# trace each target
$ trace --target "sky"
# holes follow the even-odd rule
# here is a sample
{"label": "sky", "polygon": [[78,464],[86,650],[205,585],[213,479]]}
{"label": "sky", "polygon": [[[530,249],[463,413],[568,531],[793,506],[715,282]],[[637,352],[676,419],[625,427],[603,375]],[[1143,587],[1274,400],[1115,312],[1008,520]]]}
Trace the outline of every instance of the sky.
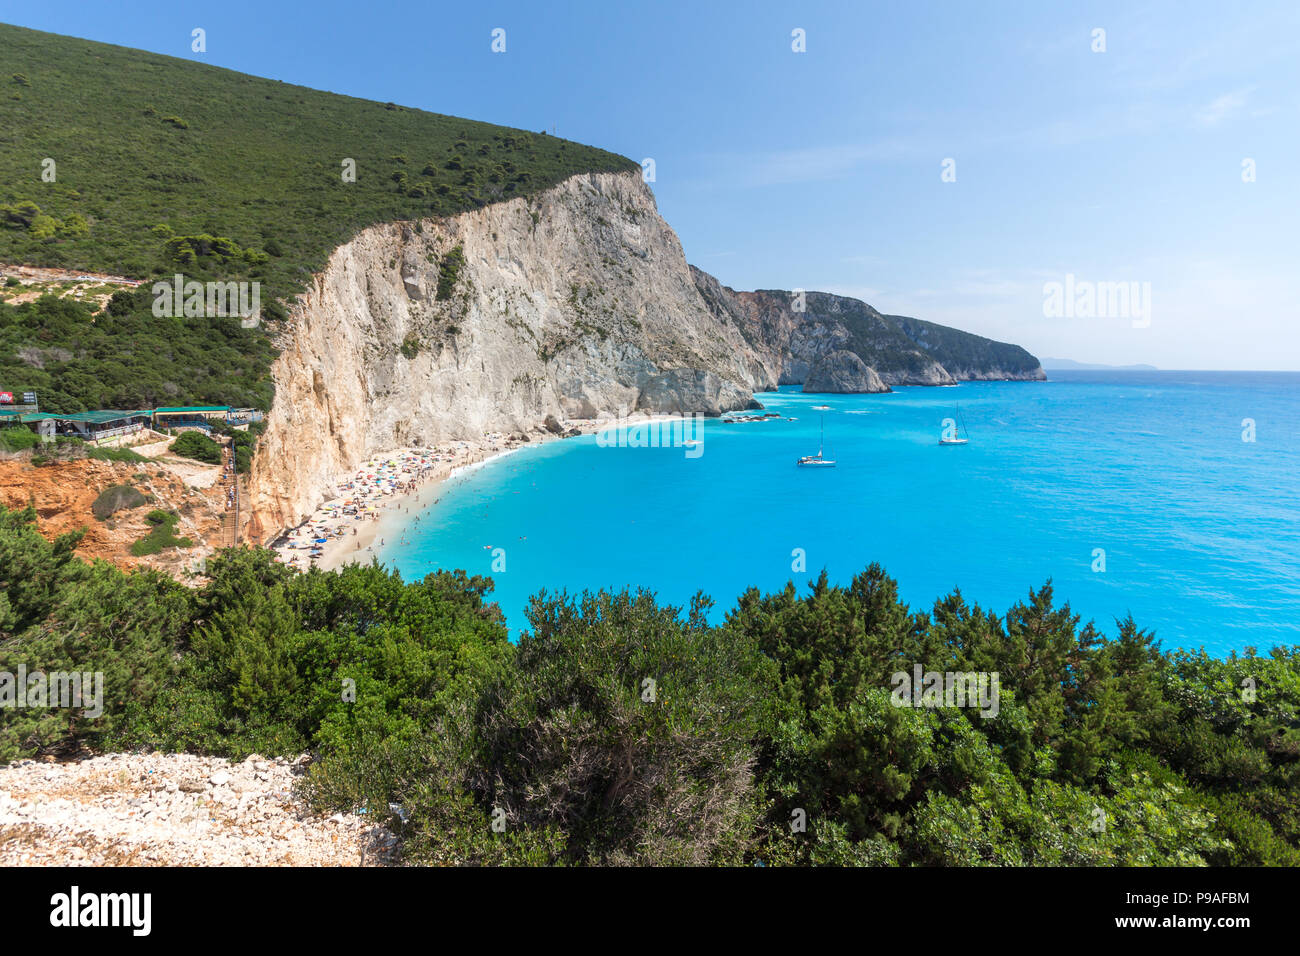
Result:
{"label": "sky", "polygon": [[[1023,345],[1036,355],[1110,364],[1148,363],[1164,368],[1300,369],[1300,3],[1284,2],[841,2],[472,3],[402,2],[82,2],[0,0],[0,21],[178,56],[306,86],[559,135],[654,163],[653,189],[661,212],[680,237],[688,260],[735,289],[807,289],[856,296],[886,313],[912,315]],[[191,51],[191,30],[206,30],[206,52]],[[496,29],[504,30],[505,52],[492,51]]]}

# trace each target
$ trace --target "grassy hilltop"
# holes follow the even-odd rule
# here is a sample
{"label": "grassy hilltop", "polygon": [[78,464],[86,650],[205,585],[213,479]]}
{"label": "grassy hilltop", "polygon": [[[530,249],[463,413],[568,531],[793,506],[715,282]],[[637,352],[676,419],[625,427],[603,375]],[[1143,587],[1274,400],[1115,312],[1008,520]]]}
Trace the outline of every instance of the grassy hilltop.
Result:
{"label": "grassy hilltop", "polygon": [[[328,93],[170,57],[0,24],[0,261],[117,274],[140,279],[183,273],[198,280],[255,280],[261,284],[262,317],[273,327],[285,314],[282,304],[303,289],[334,248],[374,223],[451,215],[501,200],[538,193],[577,173],[636,169],[633,161],[605,151],[539,134]],[[243,329],[235,319],[153,317],[149,286],[116,294],[106,314],[94,319],[90,305],[50,298],[16,307],[0,304],[0,389],[36,391],[47,410],[72,412],[99,407],[137,408],[160,404],[225,403],[268,407],[272,396],[268,370],[275,352],[264,329]],[[55,161],[55,182],[43,181],[46,158]],[[344,162],[355,161],[355,182],[343,181]]]}
{"label": "grassy hilltop", "polygon": [[[337,246],[371,223],[455,214],[499,200],[540,192],[579,172],[635,169],[633,161],[605,151],[540,134],[328,93],[151,53],[0,24],[0,198],[8,228],[0,228],[0,261],[81,268],[142,278],[194,264],[257,276],[279,296],[296,292]],[[197,264],[177,237],[205,235],[229,239],[238,249],[203,251],[191,241]],[[57,162],[57,182],[42,182],[42,160]],[[343,160],[355,160],[356,182],[343,182]],[[28,215],[22,203],[35,203],[41,211]]]}

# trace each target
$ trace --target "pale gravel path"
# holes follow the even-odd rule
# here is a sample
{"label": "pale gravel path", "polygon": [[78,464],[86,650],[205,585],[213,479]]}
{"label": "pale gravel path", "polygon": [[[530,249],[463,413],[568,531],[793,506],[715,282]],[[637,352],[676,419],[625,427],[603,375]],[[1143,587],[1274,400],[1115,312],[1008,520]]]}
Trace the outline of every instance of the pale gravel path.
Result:
{"label": "pale gravel path", "polygon": [[384,827],[370,825],[364,816],[339,814],[327,818],[309,813],[292,791],[303,771],[302,761],[271,760],[254,756],[241,763],[184,754],[113,754],[67,763],[22,761],[0,768],[0,866],[80,865],[323,866],[386,865],[390,860],[397,841]]}

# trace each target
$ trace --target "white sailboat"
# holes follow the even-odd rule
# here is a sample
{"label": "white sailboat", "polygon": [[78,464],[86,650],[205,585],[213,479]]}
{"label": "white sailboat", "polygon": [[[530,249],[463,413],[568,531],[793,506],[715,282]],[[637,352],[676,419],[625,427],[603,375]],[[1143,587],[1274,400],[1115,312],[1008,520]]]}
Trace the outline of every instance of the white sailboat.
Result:
{"label": "white sailboat", "polygon": [[[965,429],[964,420],[961,415],[959,406],[956,407],[956,419],[952,436],[948,437],[940,436],[939,445],[966,445],[969,441],[968,431]],[[962,437],[962,432],[966,432],[966,437]]]}
{"label": "white sailboat", "polygon": [[835,467],[837,461],[824,457],[824,410],[828,410],[829,406],[813,406],[817,410],[823,412],[821,416],[821,437],[819,441],[819,449],[816,455],[803,456],[796,460],[796,466],[814,468]]}

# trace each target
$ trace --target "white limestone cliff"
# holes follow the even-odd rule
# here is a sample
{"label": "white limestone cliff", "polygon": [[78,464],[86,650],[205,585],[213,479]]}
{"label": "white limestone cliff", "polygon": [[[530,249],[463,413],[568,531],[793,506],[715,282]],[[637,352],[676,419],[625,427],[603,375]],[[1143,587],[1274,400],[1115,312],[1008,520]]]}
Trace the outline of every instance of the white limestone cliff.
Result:
{"label": "white limestone cliff", "polygon": [[[549,414],[561,418],[603,418],[626,412],[714,414],[751,405],[753,391],[774,387],[736,326],[716,318],[702,301],[676,235],[658,214],[653,195],[637,173],[576,175],[537,197],[515,199],[442,220],[374,225],[334,251],[323,271],[295,304],[272,373],[277,392],[247,485],[245,536],[258,542],[302,521],[321,501],[327,488],[369,456],[388,449],[537,428]],[[465,258],[449,291],[438,297],[440,266],[458,246]]]}

